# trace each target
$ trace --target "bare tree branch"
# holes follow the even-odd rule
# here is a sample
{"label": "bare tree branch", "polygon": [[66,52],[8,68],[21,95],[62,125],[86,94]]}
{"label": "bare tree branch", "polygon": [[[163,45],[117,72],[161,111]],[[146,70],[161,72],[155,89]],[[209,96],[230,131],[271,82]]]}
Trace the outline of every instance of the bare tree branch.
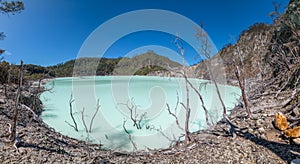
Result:
{"label": "bare tree branch", "polygon": [[197,94],[200,101],[202,105],[203,110],[205,111],[206,121],[207,125],[210,126],[211,126],[210,122],[209,121],[209,116],[207,108],[205,106],[203,98],[200,93],[199,90],[197,90],[191,82],[186,78],[185,78],[188,83],[190,86],[195,92]]}
{"label": "bare tree branch", "polygon": [[124,120],[123,123],[123,128],[126,134],[127,134],[130,141],[133,147],[134,151],[138,149],[137,148],[136,144],[133,140],[131,135],[127,129],[126,129],[125,125],[127,120]]}
{"label": "bare tree branch", "polygon": [[86,133],[88,133],[89,132],[84,118],[84,113],[85,109],[84,107],[81,113],[83,125],[84,125]]}
{"label": "bare tree branch", "polygon": [[66,121],[65,122],[69,124],[67,125],[69,125],[75,129],[75,131],[79,132],[78,131],[78,129],[77,124],[73,115],[72,102],[73,104],[74,100],[72,94],[72,92],[70,97],[69,104],[69,113],[71,117],[74,124],[75,125],[72,125]]}
{"label": "bare tree branch", "polygon": [[[184,130],[180,125],[178,117],[177,118],[176,114],[173,113],[173,111],[172,113],[169,105],[167,102],[166,106],[167,104],[167,109],[169,114],[174,117],[177,125],[179,129],[183,130],[184,132]],[[178,93],[177,91],[177,99],[176,106],[174,110],[175,110],[175,113],[176,113],[178,106],[179,102],[179,98]]]}
{"label": "bare tree branch", "polygon": [[[220,101],[223,109],[223,115],[226,115],[226,107],[221,96],[219,88],[217,83],[216,78],[213,73],[211,69],[211,66],[212,68],[210,61],[211,63],[211,45],[210,45],[207,33],[203,30],[201,29],[197,29],[197,31],[196,35],[198,39],[200,42],[200,49],[203,55],[208,59],[209,59],[207,68],[210,73],[211,79],[213,82],[215,86],[219,101]],[[197,55],[201,56],[200,54]]]}
{"label": "bare tree branch", "polygon": [[133,127],[134,126],[138,129],[142,129],[141,122],[142,124],[142,121],[145,117],[147,113],[146,112],[141,115],[139,120],[138,117],[137,110],[138,106],[134,103],[133,98],[130,100],[128,100],[126,104],[124,103],[120,103],[121,105],[125,105],[130,112],[130,119],[131,119],[133,123]]}
{"label": "bare tree branch", "polygon": [[97,101],[96,109],[94,114],[91,120],[89,129],[89,133],[91,133],[93,123],[94,119],[96,116],[101,106],[99,102],[99,98]]}
{"label": "bare tree branch", "polygon": [[185,108],[186,112],[185,123],[185,141],[187,145],[190,141],[189,133],[189,128],[190,112],[191,112],[190,105],[190,100],[189,89],[187,80],[186,71],[186,67],[185,56],[183,47],[183,43],[179,36],[176,36],[175,40],[174,42],[178,49],[182,57],[184,66],[183,67],[183,74],[185,79],[186,93],[186,106],[182,103],[181,103]]}
{"label": "bare tree branch", "polygon": [[22,90],[23,76],[23,62],[22,59],[20,63],[19,74],[19,84],[16,97],[15,100],[15,111],[14,115],[12,128],[10,136],[10,141],[13,142],[16,140],[17,134],[16,128],[17,124],[18,117],[20,108],[19,103],[20,100],[22,95],[21,94]]}
{"label": "bare tree branch", "polygon": [[247,96],[245,92],[245,84],[244,75],[241,75],[239,68],[236,64],[235,66],[235,73],[236,77],[238,80],[240,88],[242,93],[242,97],[244,102],[244,106],[248,114],[249,118],[252,118],[252,116],[251,112],[249,108]]}

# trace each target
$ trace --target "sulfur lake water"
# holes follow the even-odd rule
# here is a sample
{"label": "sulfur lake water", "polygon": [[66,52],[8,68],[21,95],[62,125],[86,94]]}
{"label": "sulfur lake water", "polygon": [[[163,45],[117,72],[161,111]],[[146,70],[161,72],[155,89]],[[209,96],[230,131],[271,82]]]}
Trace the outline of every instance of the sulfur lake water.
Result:
{"label": "sulfur lake water", "polygon": [[[205,114],[198,96],[194,90],[189,86],[187,93],[185,80],[181,78],[158,77],[148,76],[92,76],[84,77],[57,78],[49,82],[45,86],[52,89],[41,94],[41,99],[44,106],[43,111],[41,116],[44,122],[57,131],[65,135],[97,144],[103,144],[102,148],[117,150],[125,150],[129,151],[133,150],[135,145],[138,150],[149,149],[167,148],[172,144],[174,140],[183,140],[183,129],[185,121],[185,108],[188,102],[191,110],[189,125],[189,131],[194,132],[207,128],[207,124],[205,120]],[[222,118],[222,107],[216,92],[215,86],[207,80],[188,79],[198,91],[199,90],[204,100],[205,105],[209,112],[209,122],[215,123]],[[228,111],[234,107],[241,93],[239,88],[226,85],[219,85],[219,89]],[[78,131],[73,130],[74,123],[70,115],[70,103],[72,95],[72,113],[78,127]],[[131,118],[132,116],[140,127],[138,130]],[[99,109],[96,114],[98,100],[99,102]],[[174,115],[169,114],[168,105],[170,110]],[[174,116],[178,119],[179,127],[178,125]],[[85,132],[89,130],[91,125],[91,132]],[[129,133],[132,140],[129,139]]]}

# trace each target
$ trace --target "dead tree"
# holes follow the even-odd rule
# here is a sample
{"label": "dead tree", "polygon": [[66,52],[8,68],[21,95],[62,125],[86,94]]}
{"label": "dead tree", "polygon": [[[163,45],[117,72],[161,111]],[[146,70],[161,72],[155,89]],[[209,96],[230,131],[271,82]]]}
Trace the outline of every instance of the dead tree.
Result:
{"label": "dead tree", "polygon": [[101,106],[99,102],[99,98],[97,101],[97,103],[95,113],[94,113],[90,122],[90,125],[88,130],[85,120],[84,115],[85,108],[84,107],[81,113],[82,118],[81,118],[85,129],[86,133],[91,133],[93,124],[93,122]]}
{"label": "dead tree", "polygon": [[190,86],[194,91],[197,95],[201,103],[203,109],[205,113],[206,118],[206,122],[208,126],[212,126],[211,125],[209,121],[209,116],[207,108],[206,109],[205,105],[202,95],[201,95],[199,90],[195,88],[195,86],[188,80],[186,76],[185,75],[185,80],[187,81]]}
{"label": "dead tree", "polygon": [[183,60],[183,73],[185,80],[186,98],[186,104],[185,104],[181,102],[181,104],[185,110],[186,111],[185,120],[185,141],[187,145],[191,140],[189,136],[190,130],[189,132],[189,128],[190,112],[191,112],[190,105],[190,97],[188,84],[188,80],[186,74],[186,64],[184,51],[183,44],[182,40],[177,35],[174,42],[178,49]]}
{"label": "dead tree", "polygon": [[99,102],[99,98],[97,101],[96,109],[94,114],[90,122],[89,131],[90,134],[91,132],[94,119],[96,116],[101,106]]}
{"label": "dead tree", "polygon": [[40,93],[41,93],[40,89],[41,85],[41,80],[43,79],[39,79],[38,86],[38,87],[34,92],[33,97],[32,110],[35,111],[37,110],[37,101]]}
{"label": "dead tree", "polygon": [[187,95],[186,104],[185,106],[181,101],[181,104],[184,108],[186,110],[185,127],[185,131],[186,143],[190,142],[189,141],[188,132],[189,134],[189,125],[190,113],[191,111],[189,101],[189,85],[192,89],[197,95],[201,103],[203,109],[205,113],[206,121],[207,125],[209,126],[211,125],[209,121],[209,114],[204,102],[202,95],[201,95],[199,90],[189,81],[186,71],[187,71],[186,63],[184,50],[182,40],[177,35],[174,42],[179,51],[180,54],[183,60],[184,65],[183,70],[183,72],[177,72],[177,74],[179,74],[184,77],[185,81],[186,91]]}
{"label": "dead tree", "polygon": [[16,128],[18,121],[17,122],[20,108],[19,101],[23,98],[21,96],[22,91],[23,75],[23,63],[22,59],[20,63],[19,74],[19,83],[17,93],[15,100],[15,110],[13,119],[13,123],[11,128],[10,141],[12,142],[16,141],[17,137],[17,133]]}
{"label": "dead tree", "polygon": [[252,115],[249,107],[248,102],[247,96],[245,90],[245,85],[244,72],[242,71],[243,72],[241,75],[241,72],[238,66],[236,64],[235,66],[235,73],[236,77],[238,80],[239,86],[241,90],[242,94],[242,97],[244,102],[244,106],[248,114],[249,118],[252,118]]}
{"label": "dead tree", "polygon": [[[215,86],[219,101],[220,101],[223,109],[223,113],[224,117],[226,114],[227,116],[226,107],[222,98],[220,92],[216,78],[214,75],[214,74],[211,69],[212,67],[211,63],[210,63],[212,59],[211,56],[211,45],[210,45],[207,33],[203,30],[201,29],[197,29],[196,37],[200,42],[200,50],[202,54],[206,57],[208,61],[207,64],[207,69],[210,74],[211,79]],[[201,58],[201,54],[197,54],[200,56]],[[225,116],[224,118],[226,118]]]}
{"label": "dead tree", "polygon": [[72,102],[73,104],[74,100],[72,94],[71,94],[69,102],[69,113],[71,117],[74,124],[75,125],[70,124],[69,122],[65,121],[67,124],[73,128],[74,128],[74,130],[78,132],[78,127],[75,119],[73,115]]}
{"label": "dead tree", "polygon": [[177,116],[176,115],[177,110],[179,102],[179,98],[178,93],[177,91],[177,100],[175,108],[174,107],[175,114],[172,112],[168,103],[166,104],[167,106],[168,113],[172,116],[173,116],[179,129],[181,129],[183,132],[184,130],[181,126],[179,122],[179,120]]}
{"label": "dead tree", "polygon": [[[233,62],[234,64],[235,75],[238,81],[239,87],[241,89],[242,97],[244,104],[244,106],[248,115],[249,118],[252,118],[251,110],[250,110],[247,96],[245,87],[245,73],[244,60],[243,51],[241,51],[239,45],[237,45],[236,52],[237,57],[241,60],[239,61],[238,62],[235,58]],[[240,65],[241,65],[241,67],[237,66]],[[262,75],[262,71],[261,69],[261,73]]]}
{"label": "dead tree", "polygon": [[84,114],[85,108],[83,108],[82,113],[81,111],[82,120],[86,133],[89,133],[86,123],[84,118]]}
{"label": "dead tree", "polygon": [[[211,63],[213,59],[211,57],[211,46],[209,41],[208,34],[202,29],[197,29],[196,36],[200,43],[200,50],[202,54],[207,58],[207,69],[210,74],[211,80],[215,86],[218,98],[221,103],[223,110],[223,119],[225,119],[227,123],[230,127],[230,129],[236,129],[237,127],[232,124],[227,115],[226,108],[225,104],[221,96],[217,81],[212,70],[212,66]],[[197,54],[201,57],[202,56],[201,54]]]}
{"label": "dead tree", "polygon": [[119,104],[125,105],[130,112],[130,119],[132,120],[133,124],[133,126],[137,128],[138,129],[142,129],[142,122],[145,118],[147,113],[145,112],[139,116],[137,113],[138,106],[134,103],[133,98],[130,100],[128,100],[126,104],[122,103]]}
{"label": "dead tree", "polygon": [[123,123],[123,128],[125,132],[128,136],[129,140],[131,143],[133,147],[134,152],[136,149],[137,151],[137,147],[135,142],[134,142],[130,133],[126,128],[125,126],[127,121],[128,120],[124,120]]}

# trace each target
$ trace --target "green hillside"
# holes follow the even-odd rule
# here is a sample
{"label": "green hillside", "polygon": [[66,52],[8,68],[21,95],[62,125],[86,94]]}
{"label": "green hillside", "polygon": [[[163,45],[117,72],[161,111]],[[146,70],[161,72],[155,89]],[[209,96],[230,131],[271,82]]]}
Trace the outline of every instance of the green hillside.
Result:
{"label": "green hillside", "polygon": [[116,66],[113,73],[115,75],[134,75],[132,74],[139,75],[146,75],[150,72],[155,71],[168,69],[166,68],[171,67],[176,67],[180,66],[180,64],[171,60],[166,57],[158,55],[152,52],[148,52],[141,55],[136,56],[132,58],[123,58]]}
{"label": "green hillside", "polygon": [[[155,52],[148,52],[131,58],[81,58],[74,60],[70,60],[64,63],[62,63],[52,66],[45,67],[37,65],[29,64],[24,64],[24,74],[25,80],[34,80],[43,78],[64,77],[79,76],[100,75],[146,75],[150,72],[162,70],[165,70],[169,67],[177,67],[181,65],[167,58],[154,53]],[[11,65],[4,61],[0,63],[0,72],[5,72],[0,80],[3,83],[7,81],[7,77],[9,76],[9,81],[15,83],[18,78],[18,65]]]}

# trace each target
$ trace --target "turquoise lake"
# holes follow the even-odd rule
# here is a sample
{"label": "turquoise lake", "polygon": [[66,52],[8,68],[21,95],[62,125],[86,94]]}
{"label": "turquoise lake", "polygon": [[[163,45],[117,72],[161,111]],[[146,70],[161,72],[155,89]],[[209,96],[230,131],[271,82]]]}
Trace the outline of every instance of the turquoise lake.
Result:
{"label": "turquoise lake", "polygon": [[[45,87],[54,87],[51,91],[42,93],[41,98],[44,106],[43,111],[41,116],[44,122],[57,131],[65,135],[82,140],[87,140],[97,144],[101,144],[107,149],[133,151],[133,146],[128,136],[123,127],[123,122],[126,129],[129,133],[138,150],[149,149],[167,148],[172,144],[171,140],[179,139],[184,132],[177,125],[174,117],[168,113],[167,104],[169,105],[171,112],[177,116],[180,126],[184,128],[185,116],[185,110],[183,107],[187,101],[185,80],[181,78],[158,77],[148,76],[92,76],[90,77],[57,78],[47,83]],[[210,116],[209,121],[215,123],[222,118],[222,107],[216,93],[215,86],[206,80],[192,79],[188,80],[199,90],[203,97]],[[189,97],[191,113],[190,122],[190,131],[194,132],[208,127],[205,121],[205,114],[198,97],[196,93],[189,87]],[[222,98],[225,103],[228,110],[232,109],[240,96],[240,89],[236,87],[223,85],[219,85]],[[69,103],[71,95],[74,100],[72,104],[73,114],[79,129],[77,133],[69,124],[74,125],[70,113]],[[92,118],[96,110],[98,98],[100,107],[98,112],[95,116],[92,126],[91,133],[86,132],[83,119],[89,129]],[[140,124],[142,128],[138,130],[131,119],[131,114],[129,109],[132,109],[132,116],[138,119],[143,115]]]}

